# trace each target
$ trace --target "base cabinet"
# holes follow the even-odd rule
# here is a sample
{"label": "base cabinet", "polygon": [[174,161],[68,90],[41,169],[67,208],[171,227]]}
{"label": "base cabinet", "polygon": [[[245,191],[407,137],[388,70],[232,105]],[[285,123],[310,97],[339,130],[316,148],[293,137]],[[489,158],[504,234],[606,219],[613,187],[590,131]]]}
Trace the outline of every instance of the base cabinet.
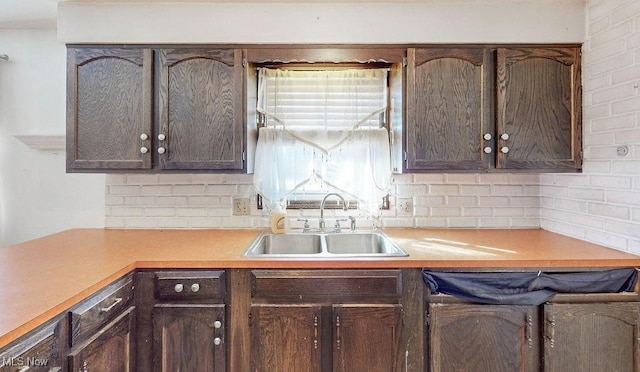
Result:
{"label": "base cabinet", "polygon": [[591,303],[569,304],[544,304],[544,370],[549,372],[594,371],[640,371],[640,302],[631,302],[629,303]]}
{"label": "base cabinet", "polygon": [[404,361],[400,356],[401,333],[403,317],[401,270],[252,270],[252,295],[249,315],[251,348],[251,371],[314,371],[385,372],[402,370]]}
{"label": "base cabinet", "polygon": [[134,364],[135,358],[135,338],[133,337],[135,326],[135,307],[132,306],[127,310],[93,336],[84,343],[72,348],[68,359],[70,371],[76,371],[85,372],[90,371],[117,372],[136,371]]}
{"label": "base cabinet", "polygon": [[433,304],[429,304],[428,321],[429,330],[428,335],[429,361],[430,371],[491,371],[495,372],[526,371],[538,371],[539,361],[537,306],[527,306],[459,304]]}
{"label": "base cabinet", "polygon": [[65,316],[61,316],[40,327],[31,333],[0,350],[0,372],[7,372],[30,371],[43,372],[62,371],[66,370],[66,344],[68,341],[68,320]]}
{"label": "base cabinet", "polygon": [[322,334],[320,330],[322,326],[321,306],[317,304],[259,304],[251,306],[251,371],[302,371],[317,372],[321,371]]}
{"label": "base cabinet", "polygon": [[184,305],[180,304],[158,304],[154,309],[153,315],[154,327],[154,370],[159,371],[225,371],[224,329],[222,325],[224,324],[225,305],[221,304]]}
{"label": "base cabinet", "polygon": [[333,305],[333,348],[333,371],[349,372],[354,371],[397,371],[396,364],[400,356],[399,349],[400,334],[402,323],[402,305],[398,304],[358,304],[350,305]]}

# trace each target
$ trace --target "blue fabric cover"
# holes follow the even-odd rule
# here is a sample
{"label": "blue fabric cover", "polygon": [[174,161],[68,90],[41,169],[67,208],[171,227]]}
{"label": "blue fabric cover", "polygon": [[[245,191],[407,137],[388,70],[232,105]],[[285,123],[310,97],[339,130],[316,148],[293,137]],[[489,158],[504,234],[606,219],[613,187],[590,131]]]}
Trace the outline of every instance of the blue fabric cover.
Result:
{"label": "blue fabric cover", "polygon": [[471,302],[490,304],[538,305],[551,299],[557,293],[612,293],[632,290],[636,280],[637,272],[636,268],[625,268],[599,271],[567,272],[452,272],[423,269],[423,277],[425,282],[429,287],[432,293],[441,293],[453,295]]}

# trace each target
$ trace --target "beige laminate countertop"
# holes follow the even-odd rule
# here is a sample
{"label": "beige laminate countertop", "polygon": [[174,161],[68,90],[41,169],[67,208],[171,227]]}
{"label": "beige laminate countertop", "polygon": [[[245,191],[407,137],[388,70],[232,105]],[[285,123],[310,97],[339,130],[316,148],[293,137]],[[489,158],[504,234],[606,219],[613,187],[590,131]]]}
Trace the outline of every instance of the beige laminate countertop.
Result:
{"label": "beige laminate countertop", "polygon": [[392,238],[409,253],[410,257],[351,259],[251,259],[240,256],[261,230],[127,230],[105,229],[73,229],[6,248],[0,248],[0,348],[61,313],[112,281],[137,268],[392,268],[529,268],[540,269],[551,268],[640,267],[640,257],[538,229],[508,230],[424,229],[384,229],[385,233]]}

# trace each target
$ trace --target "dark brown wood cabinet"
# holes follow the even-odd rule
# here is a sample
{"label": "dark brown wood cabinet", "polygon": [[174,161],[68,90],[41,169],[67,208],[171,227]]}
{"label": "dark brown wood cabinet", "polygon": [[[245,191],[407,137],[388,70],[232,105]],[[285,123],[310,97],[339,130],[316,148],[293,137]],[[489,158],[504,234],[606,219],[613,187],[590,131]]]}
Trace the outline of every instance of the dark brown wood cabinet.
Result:
{"label": "dark brown wood cabinet", "polygon": [[252,270],[252,300],[250,313],[251,371],[301,370],[308,371],[400,371],[405,362],[401,355],[401,336],[403,315],[401,270]]}
{"label": "dark brown wood cabinet", "polygon": [[60,316],[55,319],[43,325],[29,334],[19,339],[0,350],[0,372],[38,371],[39,372],[64,371],[67,369],[66,358],[68,338],[68,319],[64,316]]}
{"label": "dark brown wood cabinet", "polygon": [[553,303],[544,305],[544,371],[640,371],[640,302],[618,303],[573,303],[557,304]]}
{"label": "dark brown wood cabinet", "polygon": [[243,170],[243,134],[243,77],[242,50],[232,49],[184,49],[159,49],[158,55],[161,72],[159,80],[159,101],[158,114],[159,118],[158,141],[159,164],[162,169],[217,170]]}
{"label": "dark brown wood cabinet", "polygon": [[184,270],[140,271],[136,273],[136,303],[139,315],[137,330],[138,345],[137,362],[137,371],[227,371],[227,357],[226,272],[222,270]]}
{"label": "dark brown wood cabinet", "polygon": [[98,48],[70,47],[67,51],[67,171],[123,170],[150,169],[152,164],[150,137],[152,133],[153,86],[152,73],[153,55],[151,49],[137,48]]}
{"label": "dark brown wood cabinet", "polygon": [[518,170],[539,171],[580,171],[582,162],[581,127],[581,56],[579,47],[546,48],[542,47],[502,48],[457,47],[453,48],[408,48],[408,57],[406,93],[407,97],[405,136],[405,172]]}
{"label": "dark brown wood cabinet", "polygon": [[275,371],[299,371],[320,372],[323,343],[321,304],[256,304],[251,306],[251,367],[252,372],[262,371],[266,372]]}
{"label": "dark brown wood cabinet", "polygon": [[189,48],[166,49],[99,47],[93,48],[77,46],[68,48],[67,57],[67,172],[102,172],[132,170],[184,170],[239,171],[244,169],[244,74],[242,50]]}
{"label": "dark brown wood cabinet", "polygon": [[69,341],[70,349],[68,359],[68,364],[71,371],[136,371],[135,361],[136,349],[136,308],[133,304],[134,293],[133,274],[129,274],[115,281],[69,310]]}
{"label": "dark brown wood cabinet", "polygon": [[492,151],[492,138],[485,139],[486,134],[493,137],[494,130],[491,91],[491,84],[493,75],[491,54],[488,48],[409,48],[407,54],[408,64],[406,84],[407,103],[406,114],[406,171],[451,170],[487,170],[492,162],[493,153],[484,151]]}
{"label": "dark brown wood cabinet", "polygon": [[539,371],[538,307],[534,306],[500,305],[485,305],[456,303],[444,304],[430,303],[428,310],[428,345],[429,371],[496,371]]}
{"label": "dark brown wood cabinet", "polygon": [[497,168],[514,169],[571,170],[581,169],[581,77],[580,48],[497,48],[497,81],[496,86],[497,108],[497,145]]}
{"label": "dark brown wood cabinet", "polygon": [[83,372],[92,371],[117,372],[136,371],[135,364],[135,307],[132,306],[110,323],[105,326],[94,335],[85,341],[78,344],[71,349],[68,361],[70,370]]}
{"label": "dark brown wood cabinet", "polygon": [[402,304],[340,304],[333,306],[333,368],[334,372],[339,372],[399,371],[398,363],[402,355],[399,350],[402,325]]}
{"label": "dark brown wood cabinet", "polygon": [[225,371],[226,359],[224,343],[225,339],[223,323],[225,323],[225,304],[157,304],[153,310],[154,334],[154,371]]}

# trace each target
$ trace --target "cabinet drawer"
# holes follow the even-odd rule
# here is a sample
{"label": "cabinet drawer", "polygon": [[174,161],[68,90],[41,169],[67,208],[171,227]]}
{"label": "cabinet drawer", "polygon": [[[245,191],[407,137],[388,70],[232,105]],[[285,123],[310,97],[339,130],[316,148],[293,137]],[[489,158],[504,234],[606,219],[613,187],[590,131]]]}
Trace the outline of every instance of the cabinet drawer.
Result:
{"label": "cabinet drawer", "polygon": [[365,299],[369,301],[374,300],[385,302],[398,299],[401,295],[402,291],[401,270],[392,270],[252,270],[252,296],[271,299],[278,299],[303,302],[311,300],[337,300],[345,302],[358,301]]}
{"label": "cabinet drawer", "polygon": [[101,327],[130,306],[133,299],[133,292],[134,288],[132,275],[129,275],[111,284],[74,308],[70,311],[71,337],[71,347],[83,341],[92,335]]}
{"label": "cabinet drawer", "polygon": [[225,274],[224,270],[206,271],[191,270],[187,271],[159,271],[155,273],[155,295],[157,300],[183,300],[202,299],[221,298],[226,295]]}
{"label": "cabinet drawer", "polygon": [[68,330],[66,327],[67,323],[66,317],[61,316],[43,325],[0,350],[0,372],[37,371],[57,371],[66,370],[64,363],[64,346],[67,341],[65,335]]}

